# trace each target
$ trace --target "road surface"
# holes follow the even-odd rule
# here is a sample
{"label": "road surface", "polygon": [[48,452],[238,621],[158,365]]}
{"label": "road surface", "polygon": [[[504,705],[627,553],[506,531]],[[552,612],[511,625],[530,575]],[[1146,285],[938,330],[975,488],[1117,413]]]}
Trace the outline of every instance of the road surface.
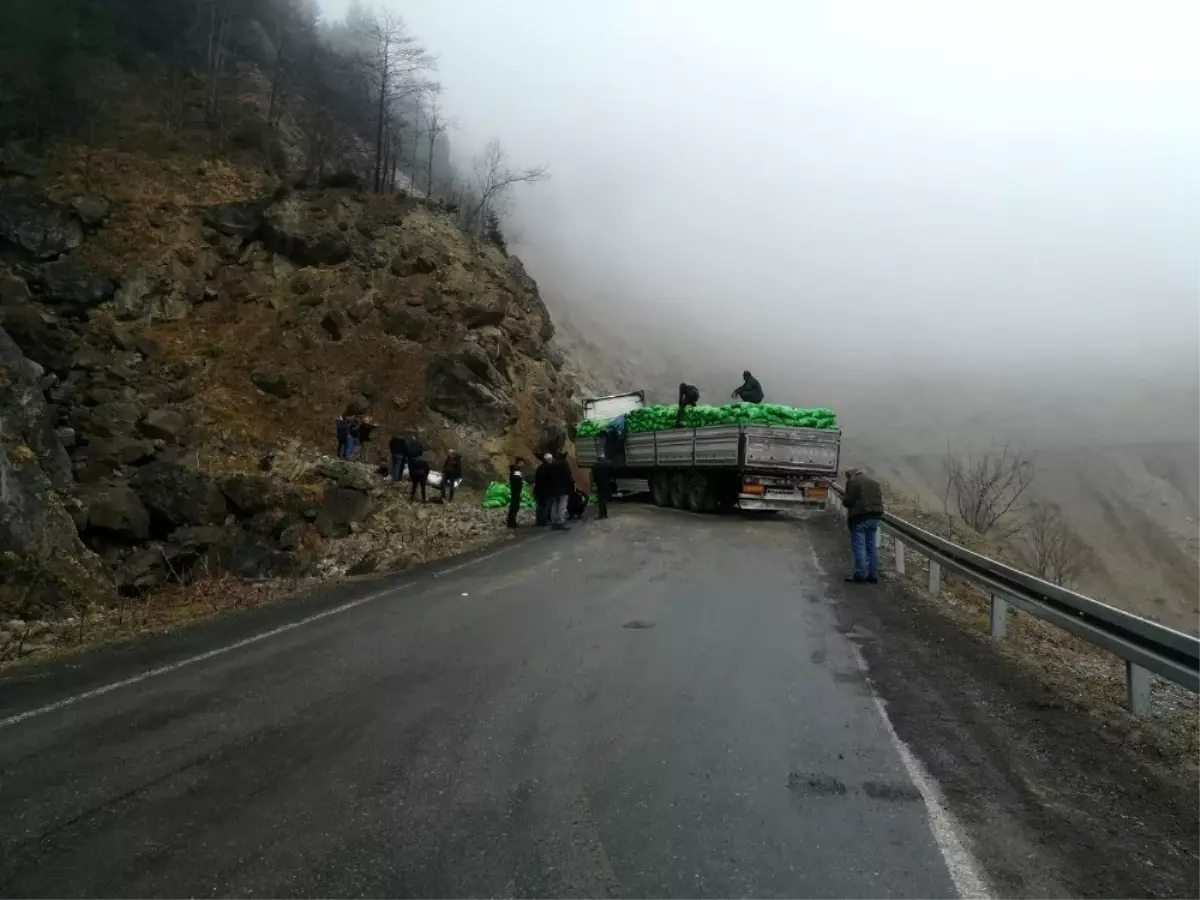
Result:
{"label": "road surface", "polygon": [[[859,653],[873,602],[895,607],[889,588],[841,585],[842,534],[833,526],[768,519],[700,517],[626,505],[611,521],[519,540],[489,554],[431,572],[347,588],[151,646],[104,656],[74,668],[16,673],[0,686],[0,896],[804,896],[933,897],[986,892],[990,886],[967,848],[985,847],[1007,893],[1076,892],[1085,878],[1042,848],[1070,832],[1044,816],[1022,816],[1029,799],[1014,790],[988,791],[968,836],[938,803],[939,789],[898,742]],[[986,758],[964,773],[944,760],[986,746],[962,727],[955,747],[937,729],[957,713],[935,710],[904,718],[920,751],[950,780],[991,777]]]}

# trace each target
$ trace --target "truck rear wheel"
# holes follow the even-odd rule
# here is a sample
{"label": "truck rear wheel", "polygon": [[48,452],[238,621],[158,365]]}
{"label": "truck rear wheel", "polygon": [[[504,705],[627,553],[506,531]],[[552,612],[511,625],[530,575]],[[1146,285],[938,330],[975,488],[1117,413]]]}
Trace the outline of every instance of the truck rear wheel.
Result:
{"label": "truck rear wheel", "polygon": [[686,475],[680,473],[672,476],[670,483],[670,493],[671,505],[678,509],[688,509],[688,480]]}
{"label": "truck rear wheel", "polygon": [[666,472],[655,472],[651,478],[651,492],[653,501],[657,507],[668,507],[671,505],[670,494],[670,479]]}
{"label": "truck rear wheel", "polygon": [[694,472],[687,477],[687,509],[698,513],[710,511],[711,503],[711,492],[708,478],[704,473]]}

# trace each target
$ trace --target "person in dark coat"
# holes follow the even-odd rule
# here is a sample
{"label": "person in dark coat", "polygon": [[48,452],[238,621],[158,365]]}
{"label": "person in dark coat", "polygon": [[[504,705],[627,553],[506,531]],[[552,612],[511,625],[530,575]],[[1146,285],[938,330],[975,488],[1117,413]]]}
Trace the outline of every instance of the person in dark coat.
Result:
{"label": "person in dark coat", "polygon": [[550,466],[551,471],[550,484],[553,501],[552,530],[568,530],[566,523],[569,499],[575,489],[573,473],[565,451],[559,451],[555,456]]}
{"label": "person in dark coat", "polygon": [[390,477],[393,482],[399,482],[402,478],[408,457],[408,448],[406,439],[399,434],[394,434],[390,440],[389,449],[391,459],[390,468]]}
{"label": "person in dark coat", "polygon": [[450,450],[443,464],[442,471],[442,478],[440,487],[443,503],[453,501],[457,482],[462,476],[462,461],[456,450]]}
{"label": "person in dark coat", "polygon": [[350,416],[348,419],[347,439],[345,445],[344,459],[348,460],[353,459],[358,446],[361,423],[361,420],[356,416]]}
{"label": "person in dark coat", "polygon": [[553,456],[547,452],[535,472],[533,488],[536,510],[535,520],[537,525],[542,526],[549,524],[551,520],[554,500],[553,487]]}
{"label": "person in dark coat", "polygon": [[854,567],[853,575],[845,578],[846,583],[877,583],[879,566],[877,541],[879,524],[884,512],[884,507],[881,487],[877,481],[856,469],[846,470],[846,486],[843,503],[847,513]]}
{"label": "person in dark coat", "polygon": [[410,502],[414,502],[419,489],[422,503],[426,502],[427,481],[430,469],[429,463],[422,457],[409,458],[410,486]]}
{"label": "person in dark coat", "polygon": [[602,520],[608,518],[607,504],[612,495],[613,487],[613,466],[606,456],[600,456],[596,461],[592,469],[592,475],[597,499],[598,511],[598,519]]}
{"label": "person in dark coat", "polygon": [[514,529],[518,527],[517,518],[520,507],[523,490],[525,482],[524,468],[525,460],[521,457],[516,457],[509,469],[509,481],[510,497],[507,520],[507,528]]}
{"label": "person in dark coat", "polygon": [[372,417],[366,415],[359,424],[358,442],[359,440],[359,459],[365,462],[369,462],[369,443],[376,425]]}
{"label": "person in dark coat", "polygon": [[679,384],[679,394],[675,427],[678,428],[682,426],[686,407],[697,405],[699,398],[699,392],[696,386],[685,383]]}
{"label": "person in dark coat", "polygon": [[346,457],[346,447],[349,436],[349,421],[345,415],[340,415],[336,420],[337,455],[340,460]]}
{"label": "person in dark coat", "polygon": [[581,520],[585,514],[588,502],[588,497],[586,493],[576,485],[572,485],[573,489],[571,493],[568,497],[568,518],[571,520]]}
{"label": "person in dark coat", "polygon": [[739,398],[744,402],[756,404],[761,403],[764,398],[764,393],[760,382],[753,376],[749,370],[743,371],[743,384],[733,392],[733,397]]}

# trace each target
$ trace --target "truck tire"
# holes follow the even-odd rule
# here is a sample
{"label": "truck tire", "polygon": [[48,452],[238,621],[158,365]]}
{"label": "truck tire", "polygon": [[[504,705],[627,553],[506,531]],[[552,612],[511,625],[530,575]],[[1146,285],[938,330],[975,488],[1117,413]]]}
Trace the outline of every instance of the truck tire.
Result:
{"label": "truck tire", "polygon": [[667,473],[663,472],[655,472],[651,478],[651,492],[653,501],[656,506],[663,507],[671,507],[670,492],[670,479]]}
{"label": "truck tire", "polygon": [[684,473],[679,473],[671,477],[670,486],[670,494],[671,504],[674,508],[684,510],[688,508],[688,478]]}
{"label": "truck tire", "polygon": [[700,513],[709,511],[711,503],[711,491],[708,477],[702,472],[693,472],[687,478],[687,508],[693,512]]}

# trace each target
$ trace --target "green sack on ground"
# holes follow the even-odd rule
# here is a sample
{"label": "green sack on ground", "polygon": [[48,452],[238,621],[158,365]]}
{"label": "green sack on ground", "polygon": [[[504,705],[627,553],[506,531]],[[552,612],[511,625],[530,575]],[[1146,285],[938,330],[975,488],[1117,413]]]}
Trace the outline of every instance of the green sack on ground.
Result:
{"label": "green sack on ground", "polygon": [[[482,506],[487,509],[502,508],[507,508],[511,498],[511,492],[507,483],[501,482],[491,482],[486,490]],[[526,508],[531,508],[535,505],[530,487],[527,483],[522,486],[521,507]]]}

